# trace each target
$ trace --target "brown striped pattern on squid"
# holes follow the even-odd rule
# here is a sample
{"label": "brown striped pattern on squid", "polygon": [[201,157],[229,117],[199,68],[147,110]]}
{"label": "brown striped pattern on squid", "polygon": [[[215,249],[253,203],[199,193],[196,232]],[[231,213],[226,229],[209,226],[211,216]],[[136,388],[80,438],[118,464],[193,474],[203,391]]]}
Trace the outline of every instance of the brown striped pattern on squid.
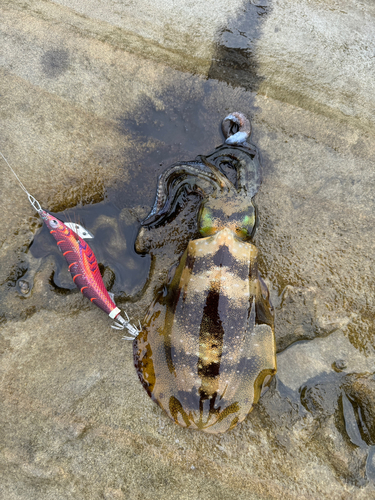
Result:
{"label": "brown striped pattern on squid", "polygon": [[138,374],[143,385],[150,395],[177,424],[213,433],[224,432],[244,419],[258,400],[264,383],[268,382],[276,371],[275,346],[273,328],[273,311],[269,301],[267,289],[258,272],[256,246],[239,239],[230,229],[225,228],[212,236],[190,241],[165,295],[160,294],[151,306],[144,322],[144,328],[134,343],[134,357]]}

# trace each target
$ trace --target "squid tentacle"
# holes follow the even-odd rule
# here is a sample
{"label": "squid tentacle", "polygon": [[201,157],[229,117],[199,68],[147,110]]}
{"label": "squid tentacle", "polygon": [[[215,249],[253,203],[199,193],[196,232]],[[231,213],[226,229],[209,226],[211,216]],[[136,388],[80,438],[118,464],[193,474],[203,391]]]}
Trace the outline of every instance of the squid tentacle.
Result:
{"label": "squid tentacle", "polygon": [[[217,148],[214,152],[206,156],[198,156],[195,161],[175,163],[159,176],[155,201],[150,213],[142,222],[142,226],[150,228],[159,226],[174,212],[180,195],[184,191],[199,193],[203,198],[223,189],[229,190],[234,187],[238,193],[242,192],[250,199],[256,194],[260,186],[261,181],[259,155],[257,149],[251,144],[246,142],[251,133],[251,126],[249,121],[242,113],[234,112],[227,116],[222,123],[223,134],[226,139],[225,143]],[[236,183],[231,182],[227,175],[228,168],[236,170]]]}
{"label": "squid tentacle", "polygon": [[244,192],[248,198],[252,198],[257,192],[261,184],[261,171],[258,150],[252,145],[248,144],[241,146],[229,146],[225,144],[215,150],[212,154],[205,157],[208,162],[215,165],[220,172],[226,176],[225,170],[225,166],[235,169],[237,174],[237,178],[236,187],[238,192]]}
{"label": "squid tentacle", "polygon": [[155,227],[159,225],[172,213],[178,198],[182,191],[190,186],[190,192],[199,192],[203,197],[218,189],[220,185],[216,174],[207,166],[194,160],[193,162],[176,163],[159,176],[156,197],[153,208],[149,214],[142,222],[142,226],[151,227]]}

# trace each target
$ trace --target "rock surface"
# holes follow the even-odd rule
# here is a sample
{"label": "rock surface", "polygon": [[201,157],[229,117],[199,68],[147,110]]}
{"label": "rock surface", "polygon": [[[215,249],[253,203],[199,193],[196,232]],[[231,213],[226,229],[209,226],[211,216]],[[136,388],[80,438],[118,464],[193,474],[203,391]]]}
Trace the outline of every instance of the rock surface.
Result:
{"label": "rock surface", "polygon": [[[27,187],[46,209],[80,218],[95,235],[95,251],[103,267],[106,284],[134,320],[141,320],[152,298],[194,231],[194,203],[185,207],[168,231],[154,230],[154,261],[136,254],[133,247],[139,224],[153,203],[157,176],[171,163],[206,153],[222,142],[218,124],[229,111],[240,110],[252,118],[252,138],[262,155],[263,183],[256,197],[259,219],[255,242],[261,254],[260,269],[270,288],[277,315],[278,374],[272,386],[243,424],[223,436],[209,436],[177,427],[153,404],[139,383],[133,366],[131,345],[109,328],[110,322],[72,287],[60,256],[4,162],[0,166],[0,497],[8,500],[91,499],[314,499],[318,498],[375,499],[374,397],[375,345],[374,227],[375,223],[374,31],[375,11],[373,1],[255,1],[157,2],[2,0],[0,7],[0,148]],[[24,281],[31,289],[22,294]]]}

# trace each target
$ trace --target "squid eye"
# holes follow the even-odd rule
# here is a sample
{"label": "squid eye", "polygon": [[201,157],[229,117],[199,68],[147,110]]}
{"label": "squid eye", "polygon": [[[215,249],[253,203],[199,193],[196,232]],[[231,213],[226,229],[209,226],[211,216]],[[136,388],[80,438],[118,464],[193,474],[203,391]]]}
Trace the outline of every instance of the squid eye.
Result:
{"label": "squid eye", "polygon": [[247,228],[251,227],[252,228],[254,226],[255,220],[254,214],[250,215],[252,216],[246,215],[244,218],[242,222],[243,226]]}
{"label": "squid eye", "polygon": [[251,215],[247,215],[242,219],[240,228],[239,226],[236,231],[239,237],[245,240],[250,238],[254,228],[255,222],[255,215],[253,214]]}
{"label": "squid eye", "polygon": [[211,213],[208,209],[204,208],[201,213],[201,215],[199,221],[199,230],[202,236],[206,236],[210,235],[214,233],[216,229],[214,226]]}
{"label": "squid eye", "polygon": [[49,222],[49,225],[54,229],[55,229],[59,226],[59,222],[55,219],[51,219]]}

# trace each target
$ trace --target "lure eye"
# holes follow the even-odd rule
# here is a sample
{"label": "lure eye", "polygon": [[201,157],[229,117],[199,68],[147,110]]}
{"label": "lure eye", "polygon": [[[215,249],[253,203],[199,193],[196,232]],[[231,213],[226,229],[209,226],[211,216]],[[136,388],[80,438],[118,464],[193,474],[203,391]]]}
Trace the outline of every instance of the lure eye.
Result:
{"label": "lure eye", "polygon": [[55,229],[59,226],[59,222],[55,219],[51,219],[49,223],[52,228]]}

